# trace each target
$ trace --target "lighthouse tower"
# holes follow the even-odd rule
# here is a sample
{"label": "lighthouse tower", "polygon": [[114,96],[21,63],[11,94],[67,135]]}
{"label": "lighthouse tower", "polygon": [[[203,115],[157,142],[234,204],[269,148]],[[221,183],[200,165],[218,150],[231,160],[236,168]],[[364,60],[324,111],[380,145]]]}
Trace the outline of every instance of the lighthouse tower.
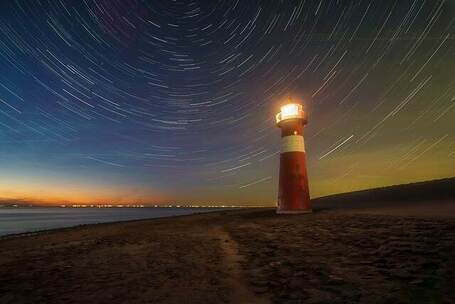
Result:
{"label": "lighthouse tower", "polygon": [[302,105],[297,103],[290,103],[281,107],[281,111],[276,116],[276,121],[277,125],[281,130],[281,146],[280,163],[278,200],[277,213],[285,214],[312,213],[310,201],[305,155],[304,136],[303,137],[304,126],[307,122],[307,118]]}

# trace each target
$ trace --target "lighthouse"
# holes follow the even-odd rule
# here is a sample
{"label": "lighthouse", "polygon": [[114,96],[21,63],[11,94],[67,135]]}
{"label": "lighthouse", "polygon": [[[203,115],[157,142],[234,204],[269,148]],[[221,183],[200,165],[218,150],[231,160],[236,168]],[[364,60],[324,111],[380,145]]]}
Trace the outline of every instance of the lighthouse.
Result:
{"label": "lighthouse", "polygon": [[308,180],[305,156],[304,133],[304,127],[307,122],[307,116],[303,109],[303,105],[296,103],[290,103],[281,107],[280,111],[276,116],[276,124],[281,130],[281,144],[278,199],[277,213],[282,214],[288,214],[311,213],[312,211],[309,194]]}

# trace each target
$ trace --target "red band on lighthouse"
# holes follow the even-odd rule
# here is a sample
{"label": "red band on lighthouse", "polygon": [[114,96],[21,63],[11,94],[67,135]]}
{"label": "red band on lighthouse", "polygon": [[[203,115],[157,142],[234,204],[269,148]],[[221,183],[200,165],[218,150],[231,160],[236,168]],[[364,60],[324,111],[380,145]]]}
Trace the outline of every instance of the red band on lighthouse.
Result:
{"label": "red band on lighthouse", "polygon": [[282,107],[276,118],[277,124],[282,130],[279,185],[277,213],[291,214],[294,213],[308,213],[312,211],[310,202],[307,171],[306,167],[304,137],[303,136],[303,128],[306,123],[306,117],[301,104],[289,104]]}

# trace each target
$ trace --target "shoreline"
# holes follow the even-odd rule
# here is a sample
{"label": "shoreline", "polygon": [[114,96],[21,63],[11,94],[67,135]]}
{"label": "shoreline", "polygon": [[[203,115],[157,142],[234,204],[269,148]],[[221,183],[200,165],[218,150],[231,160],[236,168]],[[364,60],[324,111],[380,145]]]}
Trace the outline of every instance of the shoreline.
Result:
{"label": "shoreline", "polygon": [[[146,221],[162,219],[169,219],[190,216],[208,213],[224,212],[229,211],[234,211],[240,209],[258,209],[256,208],[226,208],[226,210],[216,210],[210,211],[196,212],[188,214],[175,215],[156,217],[133,219],[119,220],[106,222],[79,224],[72,226],[61,227],[45,229],[40,230],[17,233],[0,235],[0,242],[3,240],[15,238],[20,238],[50,233],[54,232],[65,231],[72,229],[76,229],[81,228],[88,226],[94,226],[114,224],[119,224],[133,222]],[[149,208],[155,208],[154,206]],[[262,206],[257,208],[263,208]],[[105,208],[108,209],[113,209],[111,208]],[[54,208],[53,206],[49,208]]]}
{"label": "shoreline", "polygon": [[[344,205],[337,202],[337,206],[331,202],[328,203],[318,198],[312,213],[313,214],[323,212],[351,213],[368,215],[391,216],[421,219],[423,218],[434,219],[450,219],[455,218],[455,200],[445,200],[431,201],[423,200],[415,202],[396,202],[390,201],[374,207],[370,206],[362,206],[357,203]],[[239,208],[225,208],[225,210],[218,210],[198,212],[187,214],[145,218],[120,220],[106,222],[79,224],[72,226],[54,228],[10,234],[0,235],[0,241],[13,238],[20,238],[61,231],[65,231],[89,226],[107,225],[163,219],[168,219],[191,216],[209,213],[220,213],[232,211],[259,210],[275,210],[275,207],[249,207]],[[441,209],[439,212],[434,213],[434,207]],[[163,207],[164,210],[170,207]],[[145,207],[148,208],[157,208],[155,207]],[[114,208],[105,208],[109,210]]]}

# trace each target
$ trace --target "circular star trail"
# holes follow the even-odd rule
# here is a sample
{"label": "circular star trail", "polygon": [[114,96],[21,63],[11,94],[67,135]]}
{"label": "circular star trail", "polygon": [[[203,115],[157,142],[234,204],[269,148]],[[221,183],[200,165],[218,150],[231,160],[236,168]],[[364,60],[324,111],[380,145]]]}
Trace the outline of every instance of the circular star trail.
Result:
{"label": "circular star trail", "polygon": [[269,205],[275,202],[280,134],[274,123],[274,115],[287,98],[302,101],[310,118],[305,134],[312,197],[356,189],[451,176],[455,173],[455,76],[455,4],[443,0],[427,1],[230,1],[50,0],[32,1],[3,1],[0,5],[0,180],[0,198],[96,201],[191,202],[210,204],[236,204]]}

